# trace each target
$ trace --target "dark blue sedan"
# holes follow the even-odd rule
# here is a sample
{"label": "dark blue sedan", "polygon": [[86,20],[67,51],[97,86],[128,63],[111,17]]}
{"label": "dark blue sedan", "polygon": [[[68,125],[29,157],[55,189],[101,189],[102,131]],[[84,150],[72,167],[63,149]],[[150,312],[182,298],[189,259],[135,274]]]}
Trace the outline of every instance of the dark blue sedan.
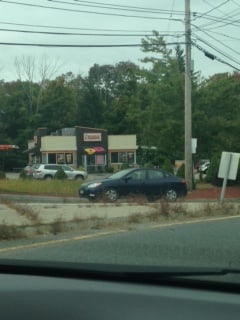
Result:
{"label": "dark blue sedan", "polygon": [[127,169],[117,172],[105,179],[87,182],[82,184],[79,189],[79,196],[91,199],[94,199],[102,197],[108,200],[113,201],[117,200],[120,196],[135,195],[144,195],[151,200],[157,197],[163,197],[169,201],[174,201],[181,196],[186,196],[187,192],[187,189],[185,180],[177,177],[170,173],[163,170],[160,170],[141,168]]}

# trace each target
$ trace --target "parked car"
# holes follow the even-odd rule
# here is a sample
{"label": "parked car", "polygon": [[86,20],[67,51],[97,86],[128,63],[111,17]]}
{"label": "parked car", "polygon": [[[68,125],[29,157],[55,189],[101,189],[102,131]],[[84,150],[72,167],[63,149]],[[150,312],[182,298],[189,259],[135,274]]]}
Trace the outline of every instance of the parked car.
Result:
{"label": "parked car", "polygon": [[207,161],[203,163],[199,166],[198,171],[200,173],[206,174],[210,165],[210,161]]}
{"label": "parked car", "polygon": [[39,165],[35,165],[33,173],[33,178],[38,179],[53,179],[57,171],[61,168],[62,168],[68,177],[68,179],[75,180],[79,179],[83,180],[87,178],[88,176],[87,172],[86,171],[76,170],[71,167],[67,165],[51,164],[37,164]]}
{"label": "parked car", "polygon": [[79,191],[79,197],[86,197],[90,199],[94,199],[103,196],[106,200],[115,201],[119,197],[123,195],[136,194],[144,194],[148,199],[152,199],[155,197],[164,197],[168,200],[175,201],[178,197],[187,195],[187,189],[185,180],[177,177],[170,173],[163,170],[159,170],[142,168],[128,169],[122,170],[102,180],[93,181],[81,184]]}
{"label": "parked car", "polygon": [[23,170],[26,174],[27,177],[31,177],[33,176],[33,172],[36,165],[37,164],[29,164],[23,168]]}

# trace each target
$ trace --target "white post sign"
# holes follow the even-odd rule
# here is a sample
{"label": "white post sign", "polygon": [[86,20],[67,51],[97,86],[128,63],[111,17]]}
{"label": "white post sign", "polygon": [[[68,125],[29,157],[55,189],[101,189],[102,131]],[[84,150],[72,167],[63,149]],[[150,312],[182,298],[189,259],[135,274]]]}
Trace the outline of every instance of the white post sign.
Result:
{"label": "white post sign", "polygon": [[[240,155],[240,153],[234,153],[226,152],[222,152],[222,154],[219,168],[218,175],[219,178],[223,178],[223,180],[226,176],[227,174],[227,179],[232,180],[236,180],[238,167]],[[229,162],[231,158],[230,168],[229,166],[229,172],[228,170]]]}
{"label": "white post sign", "polygon": [[223,178],[223,183],[220,200],[222,203],[224,199],[225,189],[226,191],[227,180],[236,180],[238,168],[240,153],[222,152],[218,175],[219,178]]}

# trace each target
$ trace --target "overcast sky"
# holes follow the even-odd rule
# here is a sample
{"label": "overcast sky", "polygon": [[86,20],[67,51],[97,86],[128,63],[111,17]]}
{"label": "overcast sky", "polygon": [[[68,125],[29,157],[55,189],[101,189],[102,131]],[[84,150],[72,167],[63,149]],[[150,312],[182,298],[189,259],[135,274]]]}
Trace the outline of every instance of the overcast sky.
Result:
{"label": "overcast sky", "polygon": [[[51,61],[61,64],[58,74],[66,73],[70,71],[76,74],[87,75],[89,68],[95,64],[115,64],[121,61],[131,61],[139,64],[144,55],[138,47],[114,47],[116,45],[136,45],[141,44],[141,38],[155,30],[159,31],[163,35],[166,42],[172,49],[177,42],[184,48],[184,20],[185,0],[103,0],[91,1],[69,0],[50,1],[46,0],[11,0],[7,1],[0,1],[0,79],[10,81],[18,79],[14,62],[16,58],[21,59],[22,56],[32,56],[39,62],[44,55]],[[192,56],[195,71],[200,71],[205,78],[217,73],[226,72],[232,72],[234,68],[240,69],[240,2],[236,0],[190,0],[191,12],[191,19],[192,41],[196,44],[192,46]],[[27,46],[22,44],[57,45],[77,45],[80,47],[53,47]],[[204,51],[216,57],[214,61],[205,56]],[[94,47],[94,46],[112,45],[113,47]]]}

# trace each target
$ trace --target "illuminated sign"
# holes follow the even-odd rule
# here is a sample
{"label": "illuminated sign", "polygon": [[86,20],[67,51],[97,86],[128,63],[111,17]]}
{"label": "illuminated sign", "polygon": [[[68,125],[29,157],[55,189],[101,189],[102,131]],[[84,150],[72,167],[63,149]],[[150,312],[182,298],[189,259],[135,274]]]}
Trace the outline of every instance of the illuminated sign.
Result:
{"label": "illuminated sign", "polygon": [[100,133],[84,133],[84,135],[83,140],[86,141],[102,141],[102,134]]}

